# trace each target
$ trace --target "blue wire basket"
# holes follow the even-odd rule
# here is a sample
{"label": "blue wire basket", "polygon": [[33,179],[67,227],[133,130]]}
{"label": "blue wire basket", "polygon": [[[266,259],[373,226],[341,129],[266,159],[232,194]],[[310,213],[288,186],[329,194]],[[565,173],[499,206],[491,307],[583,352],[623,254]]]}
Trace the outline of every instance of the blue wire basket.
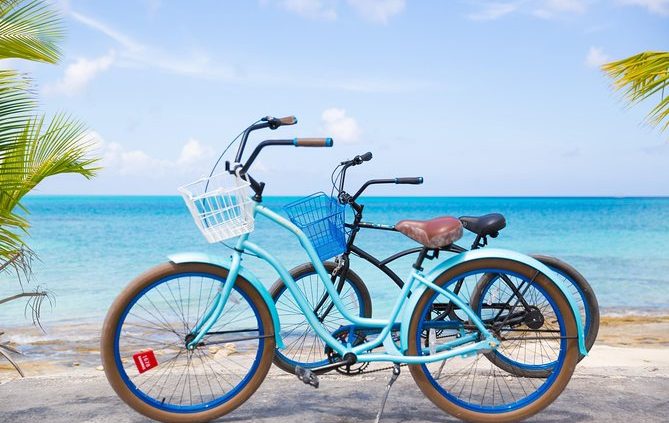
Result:
{"label": "blue wire basket", "polygon": [[304,232],[312,243],[321,261],[326,260],[343,253],[346,249],[346,242],[344,220],[345,207],[339,204],[337,200],[323,193],[319,192],[286,205],[284,209],[290,220]]}

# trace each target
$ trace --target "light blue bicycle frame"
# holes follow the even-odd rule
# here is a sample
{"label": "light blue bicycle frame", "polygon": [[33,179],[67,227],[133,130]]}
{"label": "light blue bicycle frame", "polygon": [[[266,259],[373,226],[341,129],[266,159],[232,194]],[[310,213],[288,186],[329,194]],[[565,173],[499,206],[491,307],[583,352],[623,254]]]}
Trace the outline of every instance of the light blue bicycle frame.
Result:
{"label": "light blue bicycle frame", "polygon": [[[240,271],[243,251],[249,251],[269,263],[278,273],[310,325],[321,339],[342,357],[347,353],[355,354],[359,362],[386,361],[413,364],[419,364],[439,361],[457,356],[463,356],[496,348],[500,343],[487,329],[484,324],[469,305],[452,292],[434,284],[429,276],[418,270],[412,270],[408,280],[404,285],[388,319],[365,318],[353,315],[347,311],[328,273],[319,259],[315,249],[305,234],[291,222],[263,205],[253,202],[253,216],[261,215],[293,233],[298,239],[318,274],[335,306],[345,319],[360,329],[373,329],[380,330],[379,335],[371,340],[358,345],[342,344],[320,322],[290,273],[276,258],[261,247],[248,240],[249,234],[244,234],[238,239],[229,269],[227,280],[235,281]],[[429,349],[425,348],[416,355],[407,356],[397,347],[390,334],[401,312],[410,292],[420,293],[421,289],[431,289],[444,296],[463,311],[480,332],[466,333],[450,342]],[[234,284],[225,282],[217,294],[212,306],[193,329],[195,337],[187,346],[192,349],[198,344],[220,317]],[[583,352],[583,336],[580,317],[576,312],[577,325],[579,332],[579,343]],[[368,352],[382,345],[385,350],[382,354]],[[402,338],[402,348],[406,350],[407,340]],[[273,302],[268,307],[276,313]],[[277,337],[281,328],[274,327]],[[415,298],[410,305],[415,306]],[[402,334],[408,333],[405,327]],[[276,346],[283,347],[279,341]]]}

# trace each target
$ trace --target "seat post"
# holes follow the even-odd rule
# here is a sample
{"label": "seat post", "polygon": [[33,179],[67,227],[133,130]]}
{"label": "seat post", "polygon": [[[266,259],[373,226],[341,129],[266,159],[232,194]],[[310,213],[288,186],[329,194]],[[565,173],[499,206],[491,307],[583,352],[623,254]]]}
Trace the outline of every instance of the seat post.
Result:
{"label": "seat post", "polygon": [[422,271],[423,269],[422,264],[426,257],[427,259],[427,254],[430,249],[426,247],[423,247],[420,252],[413,266],[416,270]]}

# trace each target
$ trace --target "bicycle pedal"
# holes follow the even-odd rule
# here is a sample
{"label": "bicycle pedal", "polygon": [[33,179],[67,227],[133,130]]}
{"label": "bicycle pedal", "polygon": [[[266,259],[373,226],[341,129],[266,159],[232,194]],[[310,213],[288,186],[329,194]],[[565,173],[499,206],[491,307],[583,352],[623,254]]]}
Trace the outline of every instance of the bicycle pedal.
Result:
{"label": "bicycle pedal", "polygon": [[299,380],[308,385],[312,386],[317,389],[319,386],[319,380],[317,375],[310,370],[296,365],[295,370],[295,374]]}

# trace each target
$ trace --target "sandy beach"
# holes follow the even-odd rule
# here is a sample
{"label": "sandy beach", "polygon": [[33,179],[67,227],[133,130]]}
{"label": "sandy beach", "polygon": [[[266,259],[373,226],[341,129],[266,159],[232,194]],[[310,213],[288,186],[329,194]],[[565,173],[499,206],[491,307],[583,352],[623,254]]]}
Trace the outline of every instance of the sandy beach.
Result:
{"label": "sandy beach", "polygon": [[[669,413],[669,404],[665,394],[669,388],[669,316],[625,316],[603,316],[598,341],[590,355],[580,363],[567,389],[555,403],[531,421],[665,421]],[[87,333],[95,325],[82,325],[75,339],[57,339],[58,331],[41,336],[37,329],[22,330],[22,340],[33,340],[22,348],[32,352],[18,359],[28,377],[22,379],[5,363],[0,364],[0,397],[4,400],[0,412],[0,421],[29,422],[46,419],[50,422],[145,422],[114,395],[105,378],[94,341]],[[355,377],[329,375],[321,377],[321,388],[316,391],[273,367],[267,379],[249,402],[221,421],[326,421],[331,422],[358,421],[373,421],[378,403],[388,377],[387,371]],[[391,395],[384,421],[393,422],[453,421],[423,397],[411,378],[408,371],[404,371]],[[338,399],[348,404],[355,400],[358,404],[352,408],[330,407]],[[55,349],[51,361],[41,355],[49,349]]]}

